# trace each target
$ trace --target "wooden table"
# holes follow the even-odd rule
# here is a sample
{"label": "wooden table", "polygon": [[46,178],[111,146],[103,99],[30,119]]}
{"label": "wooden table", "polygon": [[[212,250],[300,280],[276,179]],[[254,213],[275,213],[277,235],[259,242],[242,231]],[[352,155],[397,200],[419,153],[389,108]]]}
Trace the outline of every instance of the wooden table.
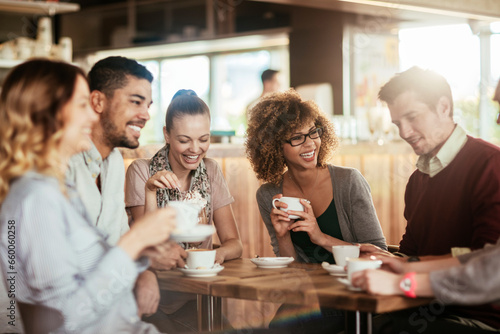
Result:
{"label": "wooden table", "polygon": [[[198,321],[200,330],[214,330],[221,329],[221,298],[225,297],[230,298],[245,299],[279,303],[285,303],[303,305],[316,305],[354,312],[356,321],[355,332],[371,332],[371,314],[396,311],[428,304],[432,300],[425,298],[410,299],[400,296],[377,296],[369,295],[363,292],[351,292],[334,277],[330,275],[318,264],[308,264],[292,263],[287,268],[273,269],[266,269],[258,268],[248,259],[238,259],[223,263],[225,269],[215,277],[199,278],[190,278],[175,270],[158,273],[160,289],[198,294]],[[366,330],[361,329],[361,320],[365,316],[367,320]]]}

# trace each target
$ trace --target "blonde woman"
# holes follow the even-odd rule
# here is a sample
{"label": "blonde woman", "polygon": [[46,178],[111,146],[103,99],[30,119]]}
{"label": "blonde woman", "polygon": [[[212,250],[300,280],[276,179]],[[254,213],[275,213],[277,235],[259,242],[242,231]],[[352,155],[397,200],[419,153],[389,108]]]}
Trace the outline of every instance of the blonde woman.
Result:
{"label": "blonde woman", "polygon": [[0,98],[0,241],[0,253],[7,254],[14,249],[15,258],[0,257],[1,269],[5,278],[8,272],[16,271],[16,302],[50,307],[60,312],[65,320],[55,332],[77,333],[159,333],[152,325],[141,322],[137,315],[137,308],[132,289],[139,273],[147,267],[148,261],[143,255],[156,255],[160,250],[152,247],[166,241],[175,224],[175,215],[172,209],[159,210],[140,221],[118,241],[117,246],[111,247],[97,229],[92,226],[82,203],[72,186],[62,183],[69,159],[73,154],[89,149],[91,128],[98,118],[89,105],[89,87],[84,73],[78,68],[65,63],[46,60],[33,60],[16,66],[5,79]]}

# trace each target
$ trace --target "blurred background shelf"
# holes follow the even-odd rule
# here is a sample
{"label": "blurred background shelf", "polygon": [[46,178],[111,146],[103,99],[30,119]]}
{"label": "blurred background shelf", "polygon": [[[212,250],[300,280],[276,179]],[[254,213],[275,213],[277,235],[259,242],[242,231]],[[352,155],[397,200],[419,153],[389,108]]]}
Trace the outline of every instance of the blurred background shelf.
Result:
{"label": "blurred background shelf", "polygon": [[0,59],[0,69],[9,68],[14,67],[24,61],[21,60],[16,60],[4,59]]}
{"label": "blurred background shelf", "polygon": [[64,13],[74,12],[79,10],[80,8],[79,4],[60,2],[34,1],[26,1],[4,0],[0,0],[0,11],[21,13],[32,14],[43,14],[52,15]]}

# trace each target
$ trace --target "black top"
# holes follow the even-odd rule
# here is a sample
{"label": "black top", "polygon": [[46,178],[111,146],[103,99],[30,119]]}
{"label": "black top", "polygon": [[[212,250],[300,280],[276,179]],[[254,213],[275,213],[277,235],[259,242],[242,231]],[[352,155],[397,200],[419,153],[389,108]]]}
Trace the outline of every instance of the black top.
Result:
{"label": "black top", "polygon": [[[327,250],[320,246],[312,243],[307,233],[302,231],[296,232],[291,231],[291,238],[293,243],[301,248],[312,263],[321,263],[325,261],[329,263],[335,263],[332,252]],[[325,212],[316,218],[319,227],[322,232],[337,239],[343,240],[341,232],[337,213],[334,199],[332,197],[332,200]]]}

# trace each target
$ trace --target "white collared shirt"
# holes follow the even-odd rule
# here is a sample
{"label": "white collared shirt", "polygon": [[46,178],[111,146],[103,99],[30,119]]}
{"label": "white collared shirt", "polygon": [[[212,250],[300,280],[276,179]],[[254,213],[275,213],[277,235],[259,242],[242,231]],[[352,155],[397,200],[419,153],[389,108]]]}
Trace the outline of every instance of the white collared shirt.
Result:
{"label": "white collared shirt", "polygon": [[420,172],[427,174],[431,177],[435,176],[450,164],[463,147],[467,141],[467,136],[465,130],[457,124],[453,132],[435,156],[430,158],[428,156],[422,155],[417,160],[416,166]]}
{"label": "white collared shirt", "polygon": [[[123,159],[120,153],[116,147],[104,161],[93,143],[92,148],[88,151],[77,154],[70,159],[69,167],[66,178],[75,184],[77,191],[83,202],[92,223],[102,232],[107,235],[107,240],[111,245],[115,245],[122,235],[129,230],[128,219],[125,209],[124,192],[125,172]],[[96,180],[100,175],[101,193],[96,184]]]}

